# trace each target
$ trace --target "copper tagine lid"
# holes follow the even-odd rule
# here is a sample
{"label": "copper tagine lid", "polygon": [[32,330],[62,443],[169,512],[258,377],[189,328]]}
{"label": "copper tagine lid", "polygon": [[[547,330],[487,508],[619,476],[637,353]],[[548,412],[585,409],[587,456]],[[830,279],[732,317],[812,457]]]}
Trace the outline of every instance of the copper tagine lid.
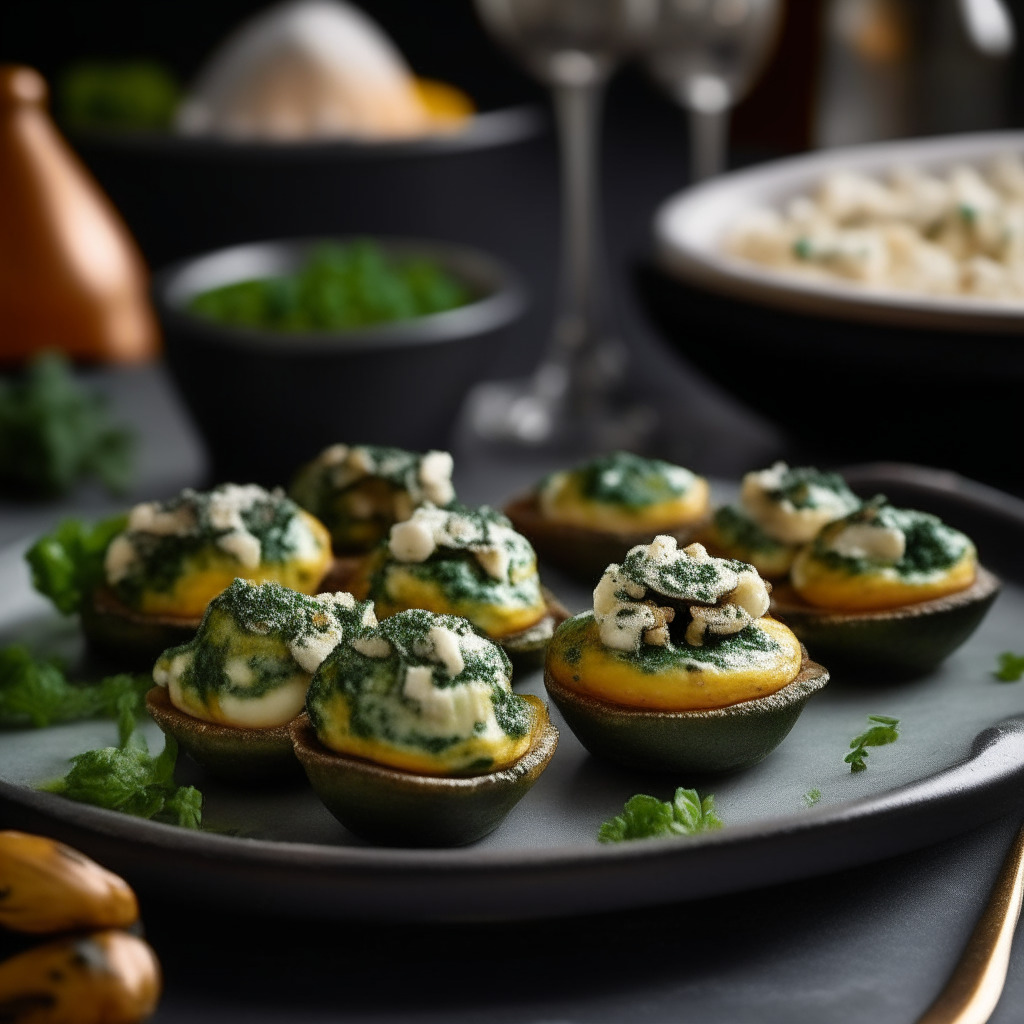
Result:
{"label": "copper tagine lid", "polygon": [[42,349],[58,349],[79,360],[133,362],[150,358],[159,350],[158,331],[148,297],[148,272],[133,239],[109,200],[58,132],[46,109],[47,87],[43,78],[32,68],[0,64],[0,362],[17,362]]}

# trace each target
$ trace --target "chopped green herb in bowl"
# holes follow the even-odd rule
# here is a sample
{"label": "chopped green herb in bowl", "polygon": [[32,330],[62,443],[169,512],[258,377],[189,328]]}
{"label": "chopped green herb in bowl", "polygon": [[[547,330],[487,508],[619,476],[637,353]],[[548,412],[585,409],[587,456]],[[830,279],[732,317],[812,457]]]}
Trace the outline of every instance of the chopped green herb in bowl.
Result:
{"label": "chopped green herb in bowl", "polygon": [[202,293],[191,300],[189,310],[199,316],[225,325],[283,332],[334,332],[351,330],[415,318],[458,308],[473,300],[471,290],[438,263],[426,257],[401,257],[388,254],[372,240],[360,240],[343,244],[325,244],[314,250],[298,272],[285,276],[236,282]]}

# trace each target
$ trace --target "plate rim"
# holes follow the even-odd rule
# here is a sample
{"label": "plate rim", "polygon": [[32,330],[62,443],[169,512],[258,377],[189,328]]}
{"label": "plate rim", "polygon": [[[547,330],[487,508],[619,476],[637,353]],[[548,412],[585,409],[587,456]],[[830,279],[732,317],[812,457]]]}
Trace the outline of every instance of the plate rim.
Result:
{"label": "plate rim", "polygon": [[[1024,155],[1024,130],[956,134],[889,141],[817,151],[775,160],[731,172],[678,192],[663,201],[654,214],[652,225],[655,259],[662,268],[687,282],[727,296],[812,315],[947,331],[980,331],[999,334],[1019,332],[1024,324],[1024,301],[1015,303],[923,295],[891,289],[849,286],[769,269],[726,253],[719,246],[727,221],[734,221],[741,208],[753,205],[749,196],[775,192],[775,200],[807,189],[830,169],[843,168],[879,173],[901,163],[918,163],[927,168],[969,159],[978,161],[1011,151]],[[692,238],[703,219],[703,241]]]}

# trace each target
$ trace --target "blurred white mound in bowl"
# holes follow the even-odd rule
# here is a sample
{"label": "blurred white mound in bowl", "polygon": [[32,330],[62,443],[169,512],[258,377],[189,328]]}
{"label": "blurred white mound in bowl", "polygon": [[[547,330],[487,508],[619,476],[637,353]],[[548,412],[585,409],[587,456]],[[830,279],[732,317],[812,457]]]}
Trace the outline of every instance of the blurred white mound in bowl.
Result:
{"label": "blurred white mound in bowl", "polygon": [[340,0],[293,0],[256,15],[237,29],[211,57],[179,111],[176,128],[183,134],[288,141],[313,138],[383,139],[413,137],[437,130],[438,124],[421,97],[415,79],[401,53],[375,22],[355,7]]}

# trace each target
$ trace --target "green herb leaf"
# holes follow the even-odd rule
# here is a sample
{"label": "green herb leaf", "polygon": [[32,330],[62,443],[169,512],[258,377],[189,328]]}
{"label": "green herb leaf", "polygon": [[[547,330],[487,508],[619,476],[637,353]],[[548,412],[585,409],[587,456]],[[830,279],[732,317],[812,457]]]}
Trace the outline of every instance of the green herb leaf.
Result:
{"label": "green herb leaf", "polygon": [[633,796],[625,805],[622,813],[603,823],[598,832],[599,842],[606,843],[678,835],[691,835],[723,826],[714,809],[714,797],[709,795],[701,799],[695,790],[680,787],[676,791],[672,802],[663,802],[650,795],[640,794]]}
{"label": "green herb leaf", "polygon": [[441,264],[425,258],[403,258],[389,254],[376,243],[362,238],[342,245],[326,244],[312,252],[302,268],[292,276],[241,281],[205,292],[192,299],[189,308],[194,314],[224,324],[268,330],[295,332],[342,331],[392,321],[406,320],[463,306],[473,300],[470,289]]}
{"label": "green herb leaf", "polygon": [[0,727],[45,727],[55,723],[104,716],[124,721],[130,717],[133,729],[135,716],[141,711],[144,695],[152,683],[147,677],[124,674],[113,676],[91,684],[69,682],[62,671],[51,662],[35,659],[26,647],[16,644],[0,649]]}
{"label": "green herb leaf", "polygon": [[122,747],[110,747],[89,751],[71,758],[72,767],[65,776],[40,788],[77,801],[143,818],[160,820],[190,828],[200,828],[203,796],[192,787],[177,787],[174,781],[174,769],[177,757],[177,745],[173,737],[167,736],[164,750],[155,758],[150,755],[143,738],[133,732]]}
{"label": "green herb leaf", "polygon": [[993,673],[996,679],[1006,682],[1018,682],[1024,675],[1024,655],[1017,655],[1008,651],[998,655],[998,669]]}
{"label": "green herb leaf", "polygon": [[76,519],[65,520],[51,533],[40,537],[26,553],[25,558],[29,565],[35,589],[50,599],[62,614],[69,615],[79,611],[83,603],[104,579],[104,560],[107,548],[115,536],[124,530],[127,524],[127,515],[119,515],[90,526]]}
{"label": "green herb leaf", "polygon": [[851,750],[844,758],[844,762],[850,764],[852,773],[860,772],[867,769],[866,758],[870,755],[866,747],[875,747],[895,743],[899,737],[899,719],[883,716],[873,715],[868,717],[869,722],[878,723],[850,741]]}
{"label": "green herb leaf", "polygon": [[133,434],[111,424],[104,399],[82,387],[73,374],[65,357],[46,352],[35,359],[21,377],[0,380],[0,492],[19,496],[52,497],[67,493],[81,478],[96,477],[113,493],[123,493],[132,479]]}
{"label": "green herb leaf", "polygon": [[805,793],[803,797],[804,802],[807,807],[814,807],[821,799],[822,795],[820,790],[816,788],[813,788]]}

